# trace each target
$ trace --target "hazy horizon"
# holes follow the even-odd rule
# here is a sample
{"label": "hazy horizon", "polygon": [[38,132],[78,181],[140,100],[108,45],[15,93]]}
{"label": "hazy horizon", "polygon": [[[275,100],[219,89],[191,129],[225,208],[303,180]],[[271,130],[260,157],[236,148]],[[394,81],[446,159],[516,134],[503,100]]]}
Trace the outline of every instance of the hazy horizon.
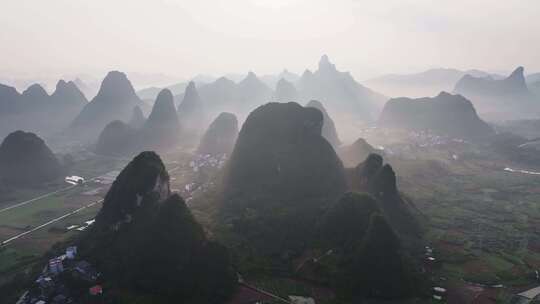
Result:
{"label": "hazy horizon", "polygon": [[439,1],[436,6],[427,0],[387,1],[383,3],[351,0],[329,1],[288,0],[194,1],[161,0],[157,1],[103,1],[80,2],[63,0],[43,1],[20,0],[4,3],[0,20],[0,26],[4,29],[0,39],[0,77],[56,77],[85,74],[100,79],[107,70],[118,70],[130,73],[151,74],[157,78],[162,77],[163,82],[186,79],[202,74],[215,76],[253,71],[259,75],[274,74],[286,68],[298,74],[307,68],[314,70],[321,55],[326,53],[340,70],[350,71],[356,79],[362,80],[388,73],[414,73],[430,68],[482,69],[491,72],[507,72],[524,65],[527,74],[540,71],[540,42],[531,38],[540,36],[540,2],[531,0],[496,3],[484,0],[470,1]]}

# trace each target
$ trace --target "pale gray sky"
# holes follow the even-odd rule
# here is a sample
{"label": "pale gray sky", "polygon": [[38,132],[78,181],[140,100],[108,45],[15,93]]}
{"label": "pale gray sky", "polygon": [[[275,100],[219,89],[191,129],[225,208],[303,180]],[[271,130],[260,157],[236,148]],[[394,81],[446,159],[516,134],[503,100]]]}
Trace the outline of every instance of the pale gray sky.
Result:
{"label": "pale gray sky", "polygon": [[390,72],[414,72],[431,67],[478,68],[488,70],[510,70],[519,65],[525,66],[528,72],[540,72],[540,0],[241,0],[0,0],[0,73],[27,74],[60,73],[99,73],[112,69],[145,73],[162,73],[186,78],[200,73],[217,75],[252,70],[259,74],[275,73],[286,67],[299,74],[305,67],[314,68],[321,54],[326,52],[341,70],[349,70],[359,79]]}

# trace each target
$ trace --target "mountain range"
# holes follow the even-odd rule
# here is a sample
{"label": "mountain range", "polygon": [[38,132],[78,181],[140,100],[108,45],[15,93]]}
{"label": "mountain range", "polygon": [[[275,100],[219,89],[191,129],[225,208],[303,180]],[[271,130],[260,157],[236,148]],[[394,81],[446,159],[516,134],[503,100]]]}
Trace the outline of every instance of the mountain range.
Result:
{"label": "mountain range", "polygon": [[327,55],[323,55],[320,60],[318,65],[318,69],[314,72],[306,70],[296,84],[300,97],[300,102],[307,102],[314,99],[323,102],[326,106],[328,111],[333,114],[340,113],[343,117],[348,115],[357,119],[366,121],[373,120],[382,105],[387,98],[380,94],[360,84],[353,78],[349,72],[344,72],[338,71],[334,64],[331,63]]}
{"label": "mountain range", "polygon": [[460,94],[472,101],[481,116],[489,120],[506,120],[532,118],[538,118],[540,115],[540,99],[530,91],[525,80],[523,67],[518,67],[507,77],[503,79],[495,79],[491,77],[485,77],[481,78],[468,75],[463,76],[456,84],[454,89],[454,93]]}
{"label": "mountain range", "polygon": [[171,91],[167,89],[163,89],[158,95],[149,116],[145,119],[139,107],[135,106],[132,110],[131,117],[128,123],[118,120],[114,120],[106,125],[97,138],[97,142],[95,148],[99,154],[108,155],[125,156],[145,149],[158,150],[168,150],[174,147],[180,142],[181,136],[180,132],[181,128],[178,118]]}
{"label": "mountain range", "polygon": [[438,68],[427,70],[423,72],[411,74],[390,74],[371,79],[365,81],[366,85],[388,96],[397,97],[417,97],[432,96],[442,91],[451,91],[455,85],[463,76],[468,75],[475,77],[491,77],[495,79],[501,79],[505,77],[500,75],[477,70],[468,70],[464,71],[450,68]]}
{"label": "mountain range", "polygon": [[71,124],[68,131],[72,136],[82,140],[94,140],[105,125],[115,120],[119,120],[128,122],[132,115],[134,107],[138,106],[142,106],[142,101],[137,95],[131,83],[125,74],[117,71],[112,71],[107,74],[102,83],[98,93],[81,111]]}
{"label": "mountain range", "polygon": [[33,84],[20,94],[15,88],[0,84],[0,138],[13,131],[21,129],[34,132],[45,136],[62,131],[88,102],[86,98],[73,82],[67,82],[59,80],[53,93],[49,96],[40,84]]}

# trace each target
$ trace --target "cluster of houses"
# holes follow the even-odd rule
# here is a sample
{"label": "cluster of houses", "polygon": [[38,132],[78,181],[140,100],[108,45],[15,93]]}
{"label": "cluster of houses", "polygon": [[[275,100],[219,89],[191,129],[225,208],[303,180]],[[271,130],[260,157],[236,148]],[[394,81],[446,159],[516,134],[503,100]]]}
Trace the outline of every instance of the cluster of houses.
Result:
{"label": "cluster of houses", "polygon": [[222,168],[224,165],[227,159],[227,154],[216,155],[206,154],[199,154],[195,156],[195,157],[190,163],[189,165],[193,172],[197,172],[202,168],[209,167],[218,168]]}
{"label": "cluster of houses", "polygon": [[[434,267],[435,263],[437,263],[437,259],[435,257],[434,253],[433,248],[429,246],[425,246],[424,261],[424,271],[431,271]],[[432,299],[439,302],[444,302],[446,299],[446,294],[447,290],[445,288],[438,286],[434,286],[432,289]],[[443,279],[442,277],[441,280]]]}
{"label": "cluster of houses", "polygon": [[61,304],[78,303],[82,297],[101,297],[103,292],[102,287],[99,283],[100,274],[89,262],[77,258],[77,246],[71,246],[66,249],[64,254],[50,259],[38,277],[29,289],[18,300],[17,304]]}

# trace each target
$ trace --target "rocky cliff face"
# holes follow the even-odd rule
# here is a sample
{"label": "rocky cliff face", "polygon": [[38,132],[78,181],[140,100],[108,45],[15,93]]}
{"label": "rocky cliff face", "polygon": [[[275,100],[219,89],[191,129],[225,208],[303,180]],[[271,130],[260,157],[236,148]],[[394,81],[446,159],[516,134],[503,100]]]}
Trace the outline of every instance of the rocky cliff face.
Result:
{"label": "rocky cliff face", "polygon": [[220,245],[207,239],[202,227],[195,219],[181,197],[170,192],[169,176],[159,156],[153,152],[143,152],[136,157],[124,168],[115,181],[106,196],[101,209],[92,228],[78,240],[81,255],[97,265],[107,281],[119,287],[127,289],[137,295],[151,294],[170,299],[174,298],[181,302],[204,303],[221,303],[227,299],[234,290],[236,275],[232,268],[227,250]]}
{"label": "rocky cliff face", "polygon": [[493,129],[478,117],[475,109],[470,101],[459,95],[452,95],[442,91],[438,96],[431,98],[409,99],[411,98],[397,98],[389,100],[386,104],[380,116],[378,123],[380,127],[401,128],[419,131],[431,131],[437,134],[466,139],[480,140],[485,139],[494,133]]}
{"label": "rocky cliff face", "polygon": [[6,183],[23,185],[43,183],[48,182],[61,177],[64,172],[60,164],[52,152],[47,146],[43,140],[34,134],[21,131],[17,131],[8,135],[4,140],[0,146],[0,176]]}

